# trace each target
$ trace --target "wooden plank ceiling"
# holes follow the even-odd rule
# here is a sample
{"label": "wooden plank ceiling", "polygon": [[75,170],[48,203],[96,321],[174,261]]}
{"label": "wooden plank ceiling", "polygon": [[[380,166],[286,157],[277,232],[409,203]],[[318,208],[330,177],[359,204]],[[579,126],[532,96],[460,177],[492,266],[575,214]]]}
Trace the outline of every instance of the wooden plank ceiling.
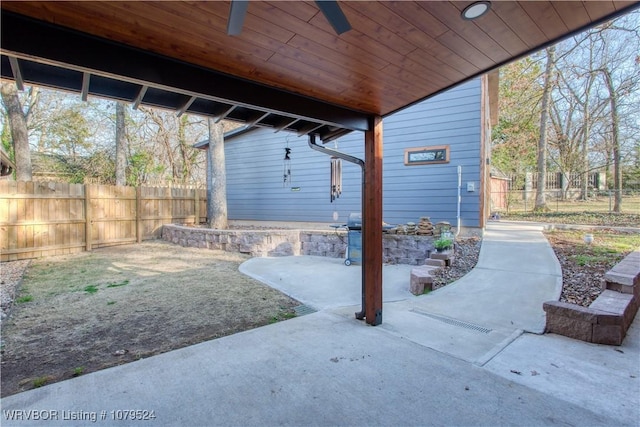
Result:
{"label": "wooden plank ceiling", "polygon": [[571,33],[637,7],[639,2],[617,1],[494,1],[488,14],[472,21],[461,19],[461,12],[471,1],[338,2],[352,26],[350,31],[337,36],[314,2],[281,1],[271,2],[253,0],[249,4],[242,32],[237,36],[230,36],[225,32],[231,3],[219,1],[194,2],[92,1],[71,2],[3,1],[2,9],[159,54],[182,61],[370,115],[387,115],[457,84],[538,49]]}

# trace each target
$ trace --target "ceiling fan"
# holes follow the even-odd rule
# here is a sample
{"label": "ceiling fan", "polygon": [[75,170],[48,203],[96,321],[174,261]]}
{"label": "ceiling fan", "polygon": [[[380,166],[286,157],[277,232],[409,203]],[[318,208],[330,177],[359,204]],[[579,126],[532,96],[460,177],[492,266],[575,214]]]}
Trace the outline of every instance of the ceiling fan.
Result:
{"label": "ceiling fan", "polygon": [[[314,2],[325,16],[337,34],[339,35],[351,29],[351,26],[343,12],[338,4],[336,0],[318,0]],[[249,0],[231,0],[231,4],[229,17],[227,25],[227,35],[239,35],[242,30],[244,20],[248,6]]]}

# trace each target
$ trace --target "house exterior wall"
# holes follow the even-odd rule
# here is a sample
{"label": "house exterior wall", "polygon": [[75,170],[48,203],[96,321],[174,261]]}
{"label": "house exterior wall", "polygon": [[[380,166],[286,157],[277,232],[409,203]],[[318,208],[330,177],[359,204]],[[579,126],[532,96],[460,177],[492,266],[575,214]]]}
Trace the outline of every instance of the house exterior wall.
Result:
{"label": "house exterior wall", "polygon": [[[429,216],[432,222],[446,221],[456,225],[458,182],[457,167],[462,166],[461,213],[461,226],[466,227],[480,227],[481,149],[481,79],[476,79],[395,114],[384,119],[383,128],[384,159],[383,174],[384,220],[391,224],[417,222],[421,216]],[[334,222],[345,223],[350,212],[361,212],[361,169],[357,166],[343,161],[343,191],[341,197],[330,204],[329,186],[330,182],[329,157],[308,147],[307,138],[268,129],[259,129],[225,141],[228,210],[230,219],[253,220]],[[408,166],[404,164],[405,148],[448,145],[450,158],[449,163]],[[338,140],[337,146],[340,151],[363,158],[364,134],[354,132]],[[285,149],[291,148],[291,182],[283,182]],[[473,191],[467,191],[467,183],[473,185]],[[334,221],[333,212],[338,212],[338,219]],[[334,148],[334,143],[329,143],[328,148]]]}

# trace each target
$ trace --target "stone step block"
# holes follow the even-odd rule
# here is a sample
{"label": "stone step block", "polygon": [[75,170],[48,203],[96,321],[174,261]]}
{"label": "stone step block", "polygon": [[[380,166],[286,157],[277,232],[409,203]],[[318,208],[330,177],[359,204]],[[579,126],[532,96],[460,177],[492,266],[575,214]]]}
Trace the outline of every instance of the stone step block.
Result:
{"label": "stone step block", "polygon": [[444,267],[446,264],[445,260],[437,259],[432,259],[430,258],[425,261],[425,265],[435,267]]}
{"label": "stone step block", "polygon": [[429,290],[433,290],[433,278],[430,273],[434,269],[427,266],[420,266],[418,267],[414,267],[411,272],[410,287],[410,292],[416,295],[420,295],[424,293],[425,289]]}
{"label": "stone step block", "polygon": [[454,260],[454,252],[450,250],[449,251],[439,252],[431,252],[430,257],[430,259],[439,260],[445,261],[444,262],[447,267],[448,266],[452,265],[452,264]]}

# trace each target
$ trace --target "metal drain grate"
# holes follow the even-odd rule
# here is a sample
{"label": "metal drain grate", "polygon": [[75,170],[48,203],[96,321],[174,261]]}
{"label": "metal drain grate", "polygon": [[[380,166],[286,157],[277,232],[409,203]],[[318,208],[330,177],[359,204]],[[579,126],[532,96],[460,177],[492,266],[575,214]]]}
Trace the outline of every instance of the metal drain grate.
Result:
{"label": "metal drain grate", "polygon": [[293,308],[297,316],[303,316],[309,314],[315,313],[317,310],[314,309],[314,308],[307,305],[300,305]]}
{"label": "metal drain grate", "polygon": [[470,323],[437,315],[432,314],[418,310],[412,309],[411,311],[418,314],[440,321],[447,324],[459,327],[476,331],[486,334],[492,332],[492,329],[487,328],[477,325]]}

